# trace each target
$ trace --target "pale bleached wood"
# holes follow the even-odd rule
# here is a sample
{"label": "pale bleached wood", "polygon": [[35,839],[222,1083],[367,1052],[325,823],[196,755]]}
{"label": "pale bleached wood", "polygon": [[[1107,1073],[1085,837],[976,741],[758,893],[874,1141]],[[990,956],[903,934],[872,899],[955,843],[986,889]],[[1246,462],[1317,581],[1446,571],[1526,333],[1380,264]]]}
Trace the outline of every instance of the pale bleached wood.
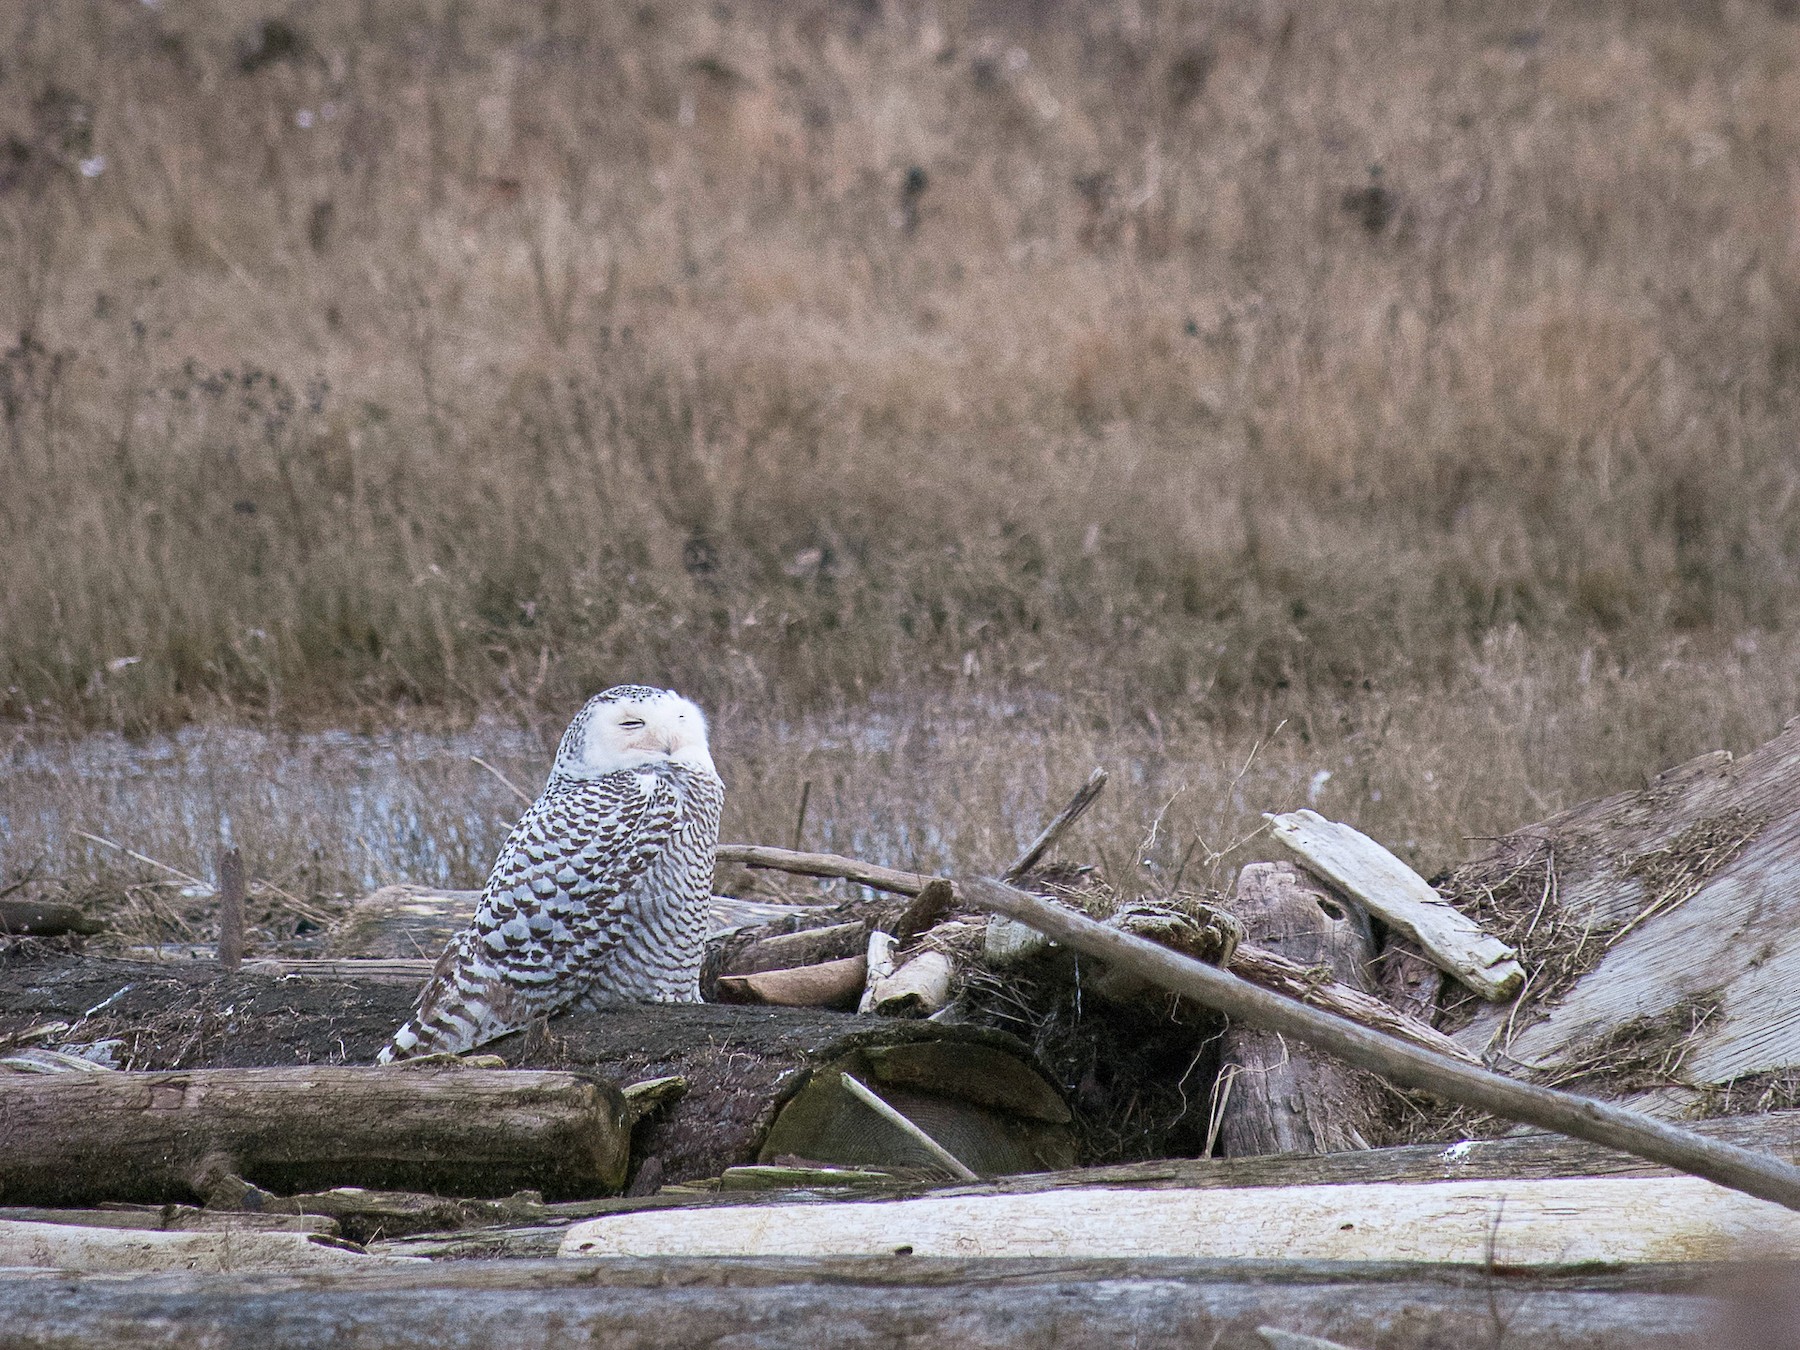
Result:
{"label": "pale bleached wood", "polygon": [[61,1209],[38,1207],[0,1207],[0,1221],[73,1225],[81,1227],[193,1232],[284,1232],[338,1236],[340,1226],[334,1218],[319,1214],[291,1213],[260,1213],[203,1209],[185,1205],[172,1204],[159,1206],[122,1205],[109,1208]]}
{"label": "pale bleached wood", "polygon": [[[1778,737],[1742,756],[1712,753],[1666,771],[1643,788],[1588,802],[1507,836],[1458,875],[1494,875],[1520,865],[1554,868],[1554,899],[1564,923],[1604,955],[1552,1008],[1486,1009],[1457,1038],[1505,1067],[1557,1079],[1593,1066],[1592,1044],[1627,1023],[1663,1020],[1668,1082],[1655,1100],[1668,1110],[1693,1094],[1681,1092],[1800,1064],[1800,925],[1794,921],[1793,897],[1800,892],[1800,719]],[[1716,867],[1706,862],[1706,850],[1726,846]],[[1683,880],[1682,864],[1695,871],[1692,882]]]}
{"label": "pale bleached wood", "polygon": [[948,1005],[955,966],[948,955],[939,951],[926,951],[904,962],[892,974],[871,983],[872,1010],[880,1016],[927,1017]]}
{"label": "pale bleached wood", "polygon": [[889,1350],[898,1344],[984,1350],[1053,1345],[1060,1350],[1267,1350],[1253,1329],[1266,1324],[1383,1350],[1487,1350],[1500,1344],[1537,1350],[1692,1350],[1716,1323],[1726,1299],[1700,1284],[1701,1269],[1657,1267],[1611,1273],[1517,1272],[1291,1261],[983,1261],[891,1256],[840,1260],[453,1261],[309,1271],[285,1275],[167,1274],[134,1277],[25,1275],[0,1281],[0,1328],[16,1350],[101,1346],[114,1350],[222,1350],[352,1345],[370,1350],[442,1350],[450,1346],[534,1347],[585,1344],[664,1350],[729,1343],[733,1350],[783,1350],[796,1345],[852,1350]]}
{"label": "pale bleached wood", "polygon": [[1631,1152],[1794,1209],[1800,1209],[1800,1167],[1732,1146],[1609,1104],[1521,1082],[1446,1058],[1309,1007],[994,880],[972,879],[958,885],[963,894],[980,907],[1026,922],[1063,944],[1114,963],[1218,1011],[1269,1030],[1294,1035],[1353,1064],[1450,1101]]}
{"label": "pale bleached wood", "polygon": [[895,969],[893,954],[896,943],[892,935],[880,929],[874,929],[868,934],[865,964],[865,984],[857,1008],[859,1014],[872,1012],[877,982],[893,976]]}
{"label": "pale bleached wood", "polygon": [[0,1220],[0,1267],[32,1267],[90,1272],[209,1271],[281,1271],[382,1261],[346,1244],[308,1233],[236,1231],[216,1232],[173,1232]]}
{"label": "pale bleached wood", "polygon": [[0,1202],[67,1205],[106,1200],[159,1201],[202,1199],[235,1176],[279,1193],[355,1184],[492,1196],[531,1187],[563,1199],[606,1193],[622,1186],[629,1152],[631,1112],[614,1087],[569,1073],[396,1065],[376,1068],[335,1066],[19,1076],[0,1095]]}
{"label": "pale bleached wood", "polygon": [[715,985],[717,1001],[789,1007],[817,1007],[848,1008],[854,1005],[866,985],[867,964],[864,957],[856,956],[787,969],[761,971],[749,974],[720,976]]}
{"label": "pale bleached wood", "polygon": [[1516,1267],[1730,1260],[1751,1253],[1800,1258],[1800,1215],[1695,1178],[1664,1178],[1316,1186],[1202,1191],[1071,1190],[1015,1196],[949,1196],[808,1206],[719,1207],[604,1216],[572,1225],[561,1242],[562,1256],[843,1256],[888,1254],[905,1247],[914,1256],[1114,1258],[1161,1257],[1435,1262]]}
{"label": "pale bleached wood", "polygon": [[1297,854],[1310,869],[1365,906],[1372,914],[1417,943],[1426,956],[1485,999],[1502,1001],[1517,993],[1525,977],[1514,951],[1441,898],[1418,874],[1382,846],[1345,824],[1329,821],[1309,809],[1268,817],[1273,837]]}

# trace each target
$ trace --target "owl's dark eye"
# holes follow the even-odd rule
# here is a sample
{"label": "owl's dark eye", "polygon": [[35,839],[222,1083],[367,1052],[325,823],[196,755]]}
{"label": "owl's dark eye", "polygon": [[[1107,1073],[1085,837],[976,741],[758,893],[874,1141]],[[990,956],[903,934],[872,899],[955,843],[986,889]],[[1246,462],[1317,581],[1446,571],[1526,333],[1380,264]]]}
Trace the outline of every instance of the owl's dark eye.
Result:
{"label": "owl's dark eye", "polygon": [[640,719],[626,719],[620,724],[623,729],[632,730],[640,729],[646,724]]}

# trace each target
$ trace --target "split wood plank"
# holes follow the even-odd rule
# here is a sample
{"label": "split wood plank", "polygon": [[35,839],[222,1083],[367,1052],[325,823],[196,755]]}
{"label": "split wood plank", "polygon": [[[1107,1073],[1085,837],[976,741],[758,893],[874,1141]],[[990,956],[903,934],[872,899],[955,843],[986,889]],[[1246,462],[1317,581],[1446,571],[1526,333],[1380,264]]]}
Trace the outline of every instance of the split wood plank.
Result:
{"label": "split wood plank", "polygon": [[132,1278],[26,1275],[0,1282],[0,1318],[9,1346],[30,1350],[94,1344],[136,1350],[176,1343],[202,1350],[253,1344],[275,1350],[340,1343],[391,1350],[438,1350],[455,1344],[518,1348],[570,1342],[661,1350],[717,1344],[725,1327],[734,1350],[778,1350],[800,1343],[873,1350],[901,1343],[992,1350],[1028,1345],[1094,1350],[1129,1344],[1136,1350],[1267,1350],[1256,1329],[1266,1325],[1387,1350],[1492,1345],[1496,1316],[1503,1317],[1507,1343],[1547,1350],[1692,1350],[1728,1306],[1726,1297],[1699,1286],[1704,1270],[1661,1267],[1613,1274],[1515,1273],[1500,1283],[1487,1271],[1291,1261],[977,1261],[889,1257],[823,1261],[468,1261],[306,1271],[288,1275],[168,1274]]}
{"label": "split wood plank", "polygon": [[1273,837],[1297,854],[1308,867],[1418,945],[1427,957],[1488,1001],[1510,999],[1524,982],[1524,972],[1514,951],[1444,900],[1422,877],[1378,843],[1350,827],[1305,809],[1281,815],[1267,815]]}
{"label": "split wood plank", "polygon": [[0,1220],[0,1267],[30,1267],[89,1272],[206,1271],[282,1271],[360,1263],[384,1264],[389,1258],[373,1257],[348,1244],[312,1233],[267,1231],[177,1232]]}
{"label": "split wood plank", "polygon": [[1793,897],[1800,892],[1800,718],[1778,737],[1739,757],[1715,752],[1666,771],[1642,788],[1582,804],[1509,835],[1456,873],[1475,885],[1517,871],[1535,883],[1550,868],[1552,904],[1577,936],[1604,955],[1539,1021],[1536,1010],[1484,1009],[1457,1038],[1477,1053],[1494,1050],[1499,1065],[1560,1079],[1592,1065],[1594,1043],[1628,1024],[1665,1028],[1669,1063],[1670,1101],[1739,1077],[1800,1065],[1800,925],[1794,922]]}
{"label": "split wood plank", "polygon": [[1315,1186],[1199,1191],[1069,1190],[1013,1196],[939,1196],[887,1201],[849,1201],[801,1207],[772,1205],[668,1210],[604,1216],[572,1225],[561,1242],[562,1256],[637,1257],[818,1257],[895,1254],[997,1258],[1048,1257],[1079,1259],[1159,1257],[1431,1262],[1512,1267],[1731,1260],[1749,1253],[1800,1258],[1800,1214],[1691,1177]]}
{"label": "split wood plank", "polygon": [[494,1071],[449,1065],[208,1070],[21,1076],[0,1093],[0,1199],[12,1204],[71,1205],[103,1200],[160,1201],[200,1199],[237,1177],[281,1193],[353,1184],[493,1196],[533,1187],[560,1199],[616,1192],[626,1176],[633,1113],[612,1086],[576,1074],[519,1070]]}
{"label": "split wood plank", "polygon": [[1226,1014],[1269,1030],[1291,1034],[1354,1065],[1457,1103],[1631,1152],[1800,1211],[1800,1167],[1738,1148],[1609,1104],[1521,1082],[1443,1057],[1305,1006],[1223,972],[996,881],[975,878],[958,885],[962,893],[979,906],[1025,922],[1066,945],[1111,962]]}

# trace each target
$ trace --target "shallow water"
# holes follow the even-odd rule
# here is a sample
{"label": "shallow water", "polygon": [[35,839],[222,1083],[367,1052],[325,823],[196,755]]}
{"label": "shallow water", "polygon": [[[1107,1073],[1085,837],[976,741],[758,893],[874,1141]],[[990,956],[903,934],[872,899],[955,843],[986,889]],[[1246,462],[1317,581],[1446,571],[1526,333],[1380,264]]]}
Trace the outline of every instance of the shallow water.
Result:
{"label": "shallow water", "polygon": [[[166,880],[171,874],[120,851],[127,848],[208,884],[221,843],[240,846],[253,873],[303,895],[353,894],[398,881],[461,887],[478,886],[521,803],[472,757],[483,758],[530,794],[541,786],[561,727],[542,733],[487,719],[464,731],[364,735],[340,731],[289,734],[239,727],[195,727],[136,743],[112,734],[64,740],[17,736],[0,754],[0,882],[34,870],[66,882],[127,878]],[[729,710],[715,717],[714,752],[728,786],[726,838],[792,845],[803,791],[808,805],[798,843],[917,869],[1002,867],[1098,763],[1114,774],[1082,856],[1126,869],[1176,867],[1201,835],[1211,845],[1255,827],[1259,812],[1304,802],[1311,769],[1290,759],[1266,757],[1245,774],[1242,749],[1204,741],[1167,742],[1149,730],[1103,726],[1057,705],[974,699],[864,705],[834,714],[771,720]]]}

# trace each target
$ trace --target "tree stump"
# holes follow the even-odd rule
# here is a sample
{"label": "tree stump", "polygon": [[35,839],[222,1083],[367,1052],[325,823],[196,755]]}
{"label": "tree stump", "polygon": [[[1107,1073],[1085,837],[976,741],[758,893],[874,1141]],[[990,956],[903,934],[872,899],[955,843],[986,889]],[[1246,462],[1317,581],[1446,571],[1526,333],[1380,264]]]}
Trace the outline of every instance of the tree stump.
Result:
{"label": "tree stump", "polygon": [[[1364,1134],[1372,1117],[1372,1102],[1357,1072],[1329,1057],[1270,1032],[1234,1024],[1225,1032],[1220,1075],[1215,1092],[1219,1155],[1229,1157],[1301,1152],[1318,1153],[1368,1147]],[[1374,951],[1367,915],[1291,863],[1260,863],[1244,866],[1238,880],[1233,907],[1249,941],[1309,967],[1322,967],[1322,975],[1367,993],[1370,987],[1367,965]]]}

